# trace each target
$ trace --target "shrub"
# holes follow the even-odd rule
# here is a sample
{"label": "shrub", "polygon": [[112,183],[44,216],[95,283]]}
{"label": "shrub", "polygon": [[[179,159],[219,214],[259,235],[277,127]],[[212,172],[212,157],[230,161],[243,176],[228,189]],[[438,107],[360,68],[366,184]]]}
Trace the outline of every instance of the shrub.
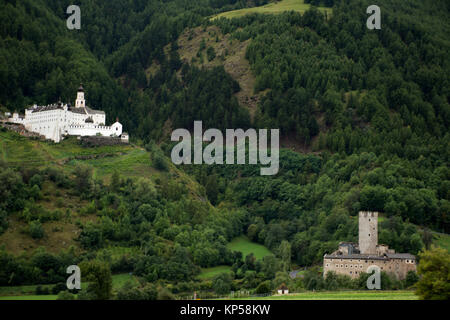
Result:
{"label": "shrub", "polygon": [[160,300],[175,300],[175,296],[167,289],[166,288],[162,288],[158,291],[157,295],[157,299]]}
{"label": "shrub", "polygon": [[74,295],[67,291],[62,291],[60,292],[59,292],[57,296],[57,300],[74,300],[75,298],[75,296]]}
{"label": "shrub", "polygon": [[414,285],[418,282],[419,278],[419,277],[415,271],[408,271],[407,275],[405,279],[405,287],[410,287]]}
{"label": "shrub", "polygon": [[261,282],[256,289],[255,293],[258,294],[264,294],[269,293],[271,292],[271,288],[270,281],[268,280]]}
{"label": "shrub", "polygon": [[35,294],[38,295],[48,295],[49,293],[49,289],[48,287],[44,287],[44,289],[42,286],[38,285],[35,290]]}
{"label": "shrub", "polygon": [[[51,291],[52,291],[52,294],[59,294],[64,291],[67,291],[67,287],[65,283],[61,282],[59,283],[58,283],[54,286],[53,287]],[[62,299],[65,300],[67,299]]]}
{"label": "shrub", "polygon": [[155,168],[161,171],[167,171],[169,167],[168,166],[167,162],[164,156],[161,152],[157,151],[156,151],[152,153],[152,159],[154,168]]}
{"label": "shrub", "polygon": [[44,237],[44,230],[41,223],[38,221],[31,221],[29,224],[29,230],[30,236],[34,239],[40,239]]}
{"label": "shrub", "polygon": [[215,51],[213,47],[208,47],[207,51],[206,54],[207,52],[207,57],[208,61],[212,61],[216,56],[216,55]]}

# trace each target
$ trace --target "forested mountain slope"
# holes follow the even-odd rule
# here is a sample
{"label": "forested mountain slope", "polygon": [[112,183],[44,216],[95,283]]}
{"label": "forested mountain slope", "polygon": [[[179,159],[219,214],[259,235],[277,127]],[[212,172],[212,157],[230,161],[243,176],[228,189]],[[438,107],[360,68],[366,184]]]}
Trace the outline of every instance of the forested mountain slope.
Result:
{"label": "forested mountain slope", "polygon": [[[192,200],[189,193],[179,191],[183,186],[169,185],[171,169],[160,180],[161,190],[149,191],[135,181],[122,180],[116,185],[106,178],[104,193],[86,195],[86,210],[99,216],[95,223],[86,225],[79,240],[88,253],[73,260],[101,258],[97,250],[109,245],[137,247],[139,254],[109,263],[115,271],[134,272],[149,281],[168,281],[177,273],[176,281],[191,281],[199,271],[194,266],[208,267],[223,264],[233,265],[237,278],[248,285],[274,278],[276,271],[287,269],[291,261],[302,267],[321,263],[324,253],[334,251],[339,241],[355,241],[357,237],[357,214],[359,210],[382,211],[379,240],[399,251],[416,254],[432,242],[429,230],[449,233],[450,192],[449,145],[450,34],[449,3],[443,0],[377,1],[382,11],[382,30],[368,30],[366,8],[372,2],[364,0],[308,1],[320,5],[333,5],[332,14],[326,16],[314,7],[304,13],[286,12],[276,15],[252,14],[233,19],[209,19],[222,11],[243,8],[266,1],[115,0],[105,1],[82,0],[82,30],[70,31],[65,28],[65,9],[70,1],[30,0],[2,0],[0,6],[0,109],[23,110],[28,104],[72,100],[80,80],[84,83],[89,104],[120,120],[136,142],[159,154],[157,162],[160,170],[167,170],[160,148],[170,156],[169,134],[176,128],[192,128],[194,120],[202,120],[205,128],[280,128],[282,141],[289,140],[298,152],[283,148],[280,155],[280,173],[271,177],[259,176],[259,166],[185,166],[180,168],[204,187],[203,198]],[[224,246],[232,237],[242,233],[272,250],[278,258],[256,264],[243,261]],[[6,181],[23,181],[24,194],[39,195],[39,178],[31,178],[36,174],[50,181],[55,178],[43,168],[33,174],[9,168],[8,159],[1,173]],[[0,206],[5,231],[8,219],[22,216],[25,209],[36,210],[33,200],[22,199],[17,205],[4,200]],[[49,280],[48,269],[33,275],[34,264],[29,264],[15,284]],[[5,285],[18,262],[5,253],[2,257],[10,270],[0,274]],[[244,280],[246,270],[258,271],[258,276]],[[255,97],[256,103],[246,104],[243,97]],[[232,72],[231,62],[244,72]],[[143,199],[132,195],[138,188]],[[67,257],[61,254],[60,269]],[[72,184],[78,181],[71,171]],[[104,186],[98,180],[93,186]],[[144,171],[153,177],[154,171]]]}

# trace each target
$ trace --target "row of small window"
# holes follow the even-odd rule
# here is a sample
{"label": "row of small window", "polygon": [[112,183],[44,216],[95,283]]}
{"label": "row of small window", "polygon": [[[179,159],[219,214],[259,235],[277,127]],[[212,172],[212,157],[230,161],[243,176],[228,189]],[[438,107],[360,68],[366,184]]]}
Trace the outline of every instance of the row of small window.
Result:
{"label": "row of small window", "polygon": [[[52,122],[56,121],[59,119],[50,119],[48,120],[44,120],[40,121],[42,120],[37,121],[33,121],[30,123],[39,123]],[[68,122],[66,121],[68,120],[64,119],[64,122]],[[62,122],[63,120],[62,118],[60,121]]]}
{"label": "row of small window", "polygon": [[[358,268],[358,265],[354,264],[356,265],[351,265],[345,264],[345,268]],[[340,264],[335,264],[336,269],[337,268],[341,267],[339,268],[344,268],[344,265],[343,264],[339,265]],[[363,267],[363,265],[359,265],[359,268],[362,269]],[[326,267],[330,266],[328,265],[330,264],[326,264]]]}

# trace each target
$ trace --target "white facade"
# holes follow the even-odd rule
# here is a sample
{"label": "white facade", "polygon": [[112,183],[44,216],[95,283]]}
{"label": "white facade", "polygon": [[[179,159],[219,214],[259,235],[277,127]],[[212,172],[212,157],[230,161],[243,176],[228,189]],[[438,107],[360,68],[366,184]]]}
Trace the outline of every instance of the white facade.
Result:
{"label": "white facade", "polygon": [[103,111],[93,110],[86,106],[83,88],[80,86],[77,93],[77,98],[75,102],[75,107],[65,104],[60,103],[46,106],[40,106],[34,105],[32,108],[25,110],[25,116],[21,116],[15,112],[8,121],[13,123],[22,124],[29,131],[37,133],[55,142],[59,142],[64,135],[87,136],[95,136],[97,135],[115,137],[120,137],[122,133],[122,125],[116,121],[112,126],[105,126],[106,116]]}

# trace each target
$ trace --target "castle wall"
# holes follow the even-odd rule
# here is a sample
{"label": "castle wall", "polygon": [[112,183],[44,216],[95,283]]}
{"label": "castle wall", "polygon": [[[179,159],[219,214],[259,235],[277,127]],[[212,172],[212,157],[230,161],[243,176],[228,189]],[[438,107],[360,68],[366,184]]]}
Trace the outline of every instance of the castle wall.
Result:
{"label": "castle wall", "polygon": [[375,265],[379,267],[383,272],[394,274],[399,279],[404,279],[409,271],[416,271],[416,264],[414,259],[390,259],[375,257],[371,257],[367,259],[328,258],[324,258],[323,266],[324,276],[325,278],[328,271],[334,271],[336,274],[347,275],[353,278],[357,278],[363,272],[367,272],[367,270],[370,266]]}
{"label": "castle wall", "polygon": [[108,137],[111,136],[120,136],[122,133],[122,126],[118,123],[116,123],[111,126],[102,126],[91,124],[76,125],[72,125],[68,126],[67,130],[67,134],[71,135],[84,136],[93,136],[100,135]]}

